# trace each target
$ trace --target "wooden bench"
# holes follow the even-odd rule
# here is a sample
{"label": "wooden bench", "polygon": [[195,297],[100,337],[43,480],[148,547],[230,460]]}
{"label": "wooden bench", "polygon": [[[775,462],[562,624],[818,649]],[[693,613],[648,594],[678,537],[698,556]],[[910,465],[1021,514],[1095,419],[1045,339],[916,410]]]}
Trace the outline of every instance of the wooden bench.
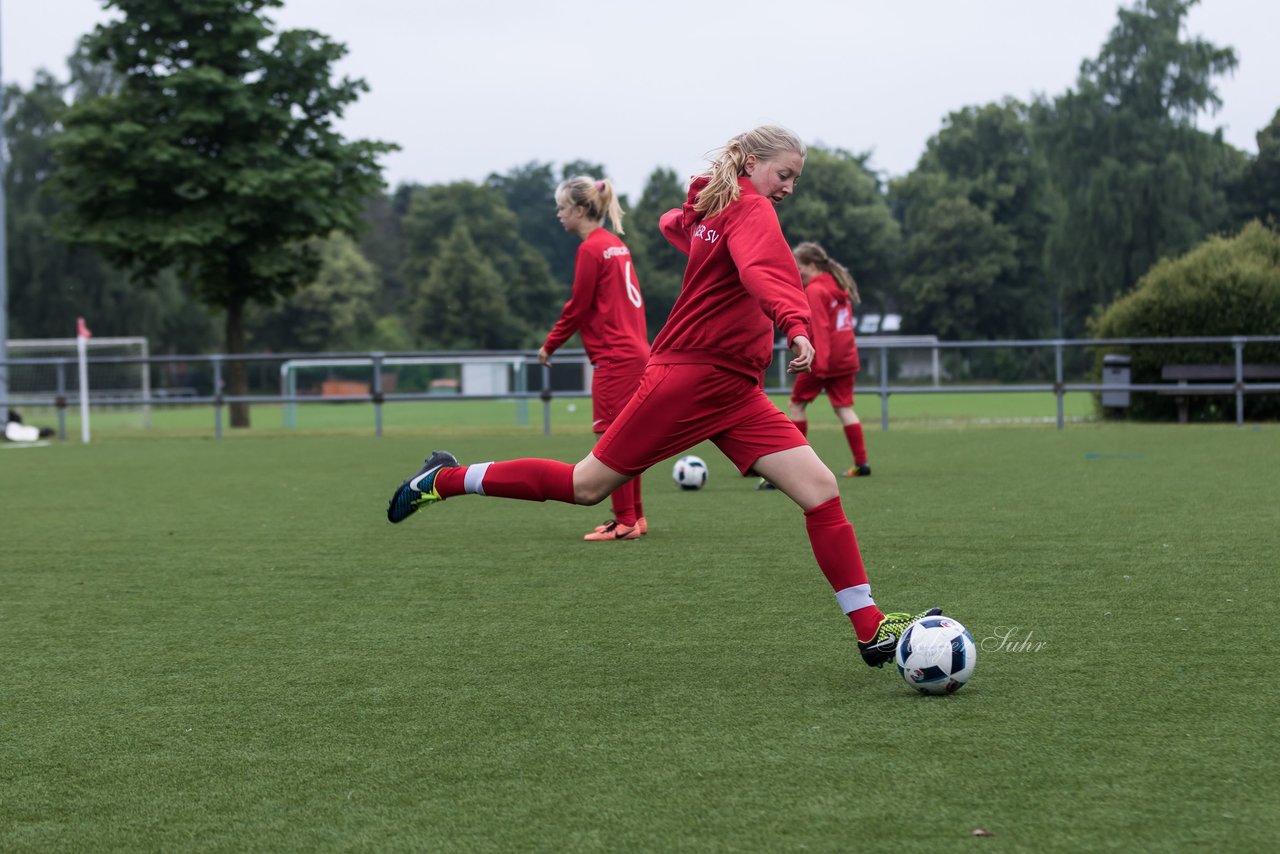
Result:
{"label": "wooden bench", "polygon": [[[1197,364],[1193,365],[1163,365],[1161,372],[1162,381],[1177,381],[1178,388],[1162,390],[1158,394],[1174,395],[1177,403],[1179,423],[1188,423],[1188,396],[1194,394],[1234,394],[1239,390],[1236,386],[1236,369],[1234,364],[1222,365]],[[1245,382],[1262,382],[1280,380],[1280,365],[1242,364],[1241,369],[1241,379]],[[1230,384],[1230,388],[1199,390],[1192,387],[1190,383]]]}

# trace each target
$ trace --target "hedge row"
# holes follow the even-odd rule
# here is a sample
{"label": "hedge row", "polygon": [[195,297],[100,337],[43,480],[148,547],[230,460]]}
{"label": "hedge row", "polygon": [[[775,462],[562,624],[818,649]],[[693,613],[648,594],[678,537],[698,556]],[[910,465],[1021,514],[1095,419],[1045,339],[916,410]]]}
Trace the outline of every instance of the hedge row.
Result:
{"label": "hedge row", "polygon": [[[1091,325],[1096,338],[1280,335],[1280,235],[1255,220],[1234,237],[1212,237],[1180,258],[1162,260],[1142,277],[1132,291],[1109,306]],[[1131,358],[1133,383],[1161,383],[1161,368],[1167,364],[1234,364],[1234,351],[1230,344],[1110,348],[1106,352],[1126,352]],[[1235,395],[1190,396],[1190,416],[1193,421],[1235,420]],[[1172,420],[1177,417],[1174,398],[1151,394],[1134,394],[1129,412],[1131,417],[1152,420]],[[1280,419],[1280,394],[1252,394],[1245,397],[1245,417],[1251,419]],[[1244,347],[1244,363],[1280,365],[1280,344],[1255,344]],[[1098,368],[1100,372],[1103,353],[1098,354]]]}

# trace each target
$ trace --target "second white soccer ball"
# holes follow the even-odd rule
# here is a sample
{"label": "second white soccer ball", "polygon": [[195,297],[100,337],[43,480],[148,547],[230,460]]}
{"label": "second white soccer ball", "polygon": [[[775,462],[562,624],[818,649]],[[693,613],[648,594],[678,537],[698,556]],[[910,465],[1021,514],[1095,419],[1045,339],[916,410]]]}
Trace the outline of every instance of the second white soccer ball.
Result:
{"label": "second white soccer ball", "polygon": [[895,653],[895,664],[907,685],[925,694],[950,694],[960,689],[972,676],[976,662],[976,647],[967,629],[949,616],[925,616],[909,626],[902,636]]}
{"label": "second white soccer ball", "polygon": [[701,458],[693,455],[687,455],[677,460],[673,470],[673,478],[675,482],[681,489],[691,491],[701,489],[706,484],[708,476],[707,466]]}

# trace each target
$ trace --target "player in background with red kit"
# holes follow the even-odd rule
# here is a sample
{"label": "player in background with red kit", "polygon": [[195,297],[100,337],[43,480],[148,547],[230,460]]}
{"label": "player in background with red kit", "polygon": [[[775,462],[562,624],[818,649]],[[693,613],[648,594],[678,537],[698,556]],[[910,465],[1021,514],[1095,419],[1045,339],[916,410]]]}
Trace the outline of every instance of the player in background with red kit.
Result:
{"label": "player in background with red kit", "polygon": [[772,355],[773,328],[781,329],[793,354],[788,371],[809,372],[814,357],[808,307],[794,257],[782,233],[774,207],[792,193],[804,166],[805,146],[792,132],[775,126],[763,126],[734,137],[718,152],[709,170],[691,183],[686,204],[660,218],[663,236],[689,256],[679,297],[654,345],[638,391],[588,455],[576,465],[541,458],[460,465],[449,452],[434,451],[422,468],[399,486],[388,503],[388,520],[397,524],[419,509],[464,494],[594,505],[647,468],[707,440],[713,442],[743,473],[764,476],[801,507],[812,552],[852,625],[865,663],[876,668],[891,660],[901,633],[921,615],[884,614],[874,601],[853,528],[843,512],[836,479],[785,414],[763,393],[763,377]]}
{"label": "player in background with red kit", "polygon": [[853,311],[861,302],[854,279],[845,267],[831,258],[821,246],[812,242],[798,244],[794,252],[811,310],[816,354],[812,371],[797,376],[790,398],[788,414],[801,433],[807,433],[806,407],[824,390],[837,417],[841,422],[855,464],[844,472],[845,478],[871,475],[862,424],[853,409],[855,376],[860,368],[855,336]]}
{"label": "player in background with red kit", "polygon": [[[593,367],[592,388],[592,432],[602,435],[629,401],[638,386],[650,353],[643,299],[629,250],[620,238],[603,227],[606,215],[619,236],[624,233],[621,222],[623,213],[610,181],[577,175],[562,182],[556,190],[557,216],[562,226],[582,239],[576,255],[572,293],[558,320],[538,352],[539,362],[549,366],[551,355],[577,331]],[[613,518],[583,536],[586,541],[620,541],[637,539],[648,531],[641,500],[641,477],[637,476],[616,489],[611,496]]]}

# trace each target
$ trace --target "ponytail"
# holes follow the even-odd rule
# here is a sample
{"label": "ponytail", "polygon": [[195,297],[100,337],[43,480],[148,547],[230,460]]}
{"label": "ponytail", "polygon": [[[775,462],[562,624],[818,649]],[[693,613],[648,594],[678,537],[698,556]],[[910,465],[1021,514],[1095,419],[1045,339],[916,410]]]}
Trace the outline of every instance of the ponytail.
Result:
{"label": "ponytail", "polygon": [[743,174],[746,156],[740,136],[734,138],[722,148],[708,171],[709,182],[699,193],[694,203],[694,210],[709,218],[721,212],[740,197],[740,189],[737,178]]}
{"label": "ponytail", "polygon": [[558,187],[555,194],[557,201],[566,202],[575,207],[580,206],[585,207],[588,218],[594,221],[603,222],[606,217],[610,220],[613,230],[618,234],[625,234],[622,225],[623,211],[612,184],[608,179],[595,179],[589,176],[578,175],[565,179]]}

